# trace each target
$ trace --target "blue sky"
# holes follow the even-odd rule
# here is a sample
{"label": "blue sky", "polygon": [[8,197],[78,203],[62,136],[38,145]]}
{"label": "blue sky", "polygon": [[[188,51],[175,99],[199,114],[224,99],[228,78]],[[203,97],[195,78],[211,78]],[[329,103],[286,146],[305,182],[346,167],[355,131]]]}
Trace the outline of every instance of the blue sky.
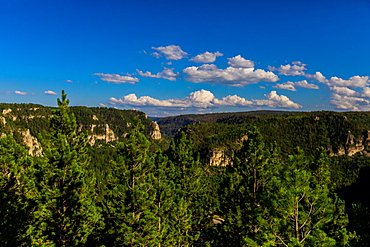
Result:
{"label": "blue sky", "polygon": [[140,1],[108,0],[104,1],[60,0],[0,0],[0,102],[19,103],[34,103],[55,106],[61,90],[65,90],[73,105],[116,107],[120,109],[135,109],[143,111],[150,116],[163,116],[196,113],[257,110],[264,109],[306,111],[326,110],[345,111],[359,110],[364,111],[370,110],[370,2],[348,0],[296,1],[247,1],[192,0],[182,1]]}

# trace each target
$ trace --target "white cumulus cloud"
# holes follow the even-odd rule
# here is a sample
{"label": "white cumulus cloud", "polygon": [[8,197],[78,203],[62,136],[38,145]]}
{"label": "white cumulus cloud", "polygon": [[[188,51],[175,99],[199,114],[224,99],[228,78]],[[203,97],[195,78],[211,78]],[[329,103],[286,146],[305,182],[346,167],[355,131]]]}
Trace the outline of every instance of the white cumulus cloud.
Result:
{"label": "white cumulus cloud", "polygon": [[341,78],[335,77],[331,77],[329,81],[327,81],[327,84],[330,86],[348,87],[353,88],[363,88],[369,85],[369,76],[355,76],[351,77],[347,80],[345,80]]}
{"label": "white cumulus cloud", "polygon": [[143,96],[139,98],[134,94],[130,94],[122,97],[121,99],[111,98],[110,103],[114,105],[120,105],[143,106],[152,106],[163,107],[182,108],[188,107],[201,108],[208,108],[220,106],[249,106],[253,104],[252,102],[245,99],[236,95],[223,97],[222,99],[217,99],[212,92],[203,89],[191,93],[186,97],[182,99],[176,99],[160,100],[147,96]]}
{"label": "white cumulus cloud", "polygon": [[20,95],[26,95],[29,93],[26,92],[16,91],[13,93]]}
{"label": "white cumulus cloud", "polygon": [[[335,76],[328,79],[320,72],[316,72],[315,74],[305,74],[306,79],[312,79],[327,85],[332,93],[332,99],[330,102],[336,109],[351,110],[370,110],[369,102],[370,101],[364,98],[370,98],[370,88],[368,87],[369,83],[369,76],[353,76],[346,80]],[[355,88],[362,88],[363,92],[356,91]]]}
{"label": "white cumulus cloud", "polygon": [[297,89],[295,87],[293,82],[284,82],[286,83],[277,84],[274,86],[273,87],[273,88],[282,89],[293,91],[297,91]]}
{"label": "white cumulus cloud", "polygon": [[370,87],[367,87],[363,88],[362,98],[363,97],[370,98]]}
{"label": "white cumulus cloud", "polygon": [[273,71],[277,70],[278,71],[280,75],[293,76],[301,76],[305,75],[304,69],[305,70],[306,70],[305,66],[307,65],[298,61],[291,63],[294,65],[289,64],[285,65],[282,65],[278,68],[272,67],[274,66],[269,66],[268,68]]}
{"label": "white cumulus cloud", "polygon": [[146,96],[137,97],[136,94],[129,94],[124,96],[120,99],[110,98],[110,104],[115,105],[127,105],[140,107],[145,106],[168,108],[178,108],[182,109],[187,108],[197,108],[201,109],[212,108],[222,106],[249,107],[256,106],[265,106],[275,108],[284,108],[297,109],[303,107],[298,104],[293,102],[287,97],[283,95],[277,95],[275,90],[265,95],[266,99],[250,101],[237,95],[229,95],[220,99],[216,98],[212,92],[203,89],[191,93],[186,97],[182,99],[169,99],[161,100]]}
{"label": "white cumulus cloud", "polygon": [[290,100],[287,96],[283,95],[279,95],[275,92],[277,91],[272,91],[268,94],[264,94],[267,99],[261,100],[252,100],[256,103],[254,104],[260,106],[265,106],[275,108],[284,108],[297,109],[302,108],[302,106]]}
{"label": "white cumulus cloud", "polygon": [[180,75],[179,73],[175,73],[173,72],[174,68],[164,68],[164,70],[163,71],[156,74],[152,74],[152,73],[147,71],[144,73],[143,71],[137,70],[137,71],[140,76],[154,78],[161,78],[166,79],[172,81],[176,81],[176,80]]}
{"label": "white cumulus cloud", "polygon": [[313,79],[321,83],[327,83],[328,81],[325,76],[322,76],[324,75],[320,72],[316,72],[315,74],[305,74],[305,77],[308,79]]}
{"label": "white cumulus cloud", "polygon": [[296,87],[301,87],[311,89],[319,89],[319,87],[317,85],[308,83],[306,80],[302,80],[302,81],[293,82],[289,81],[284,83],[278,84],[275,85],[274,88],[290,90],[291,91],[297,91]]}
{"label": "white cumulus cloud", "polygon": [[335,108],[339,109],[348,110],[352,110],[356,111],[361,110],[361,111],[370,110],[370,101],[359,97],[355,97],[337,94],[338,93],[333,93],[331,102],[330,103],[335,106]]}
{"label": "white cumulus cloud", "polygon": [[191,59],[190,60],[190,61],[198,63],[211,63],[215,61],[218,56],[223,56],[223,54],[217,51],[217,52],[214,53],[208,52],[203,53],[198,55]]}
{"label": "white cumulus cloud", "polygon": [[210,91],[202,90],[191,93],[188,97],[181,99],[176,99],[160,100],[153,98],[149,96],[143,96],[139,98],[135,94],[131,94],[124,96],[120,99],[110,98],[110,103],[114,105],[121,105],[142,106],[146,106],[169,107],[173,107],[180,108],[189,107],[206,108],[215,106],[212,102],[214,99],[214,95]]}
{"label": "white cumulus cloud", "polygon": [[158,58],[158,57],[165,56],[166,59],[169,60],[179,60],[185,57],[190,54],[183,51],[180,46],[172,45],[168,45],[170,46],[160,47],[152,47],[152,49],[159,51],[151,54],[153,55]]}
{"label": "white cumulus cloud", "polygon": [[349,96],[359,96],[359,93],[354,90],[350,89],[346,87],[332,86],[334,87],[330,87],[330,90],[335,94]]}
{"label": "white cumulus cloud", "polygon": [[194,66],[185,68],[183,72],[186,76],[186,80],[190,82],[197,83],[209,83],[224,84],[232,86],[242,86],[255,83],[259,83],[261,81],[271,82],[275,82],[280,79],[273,72],[269,72],[259,69],[255,70],[252,68],[240,68],[228,67],[225,69],[219,69],[216,65],[210,64],[205,64],[198,67]]}
{"label": "white cumulus cloud", "polygon": [[53,91],[49,90],[48,90],[43,93],[46,95],[57,95],[57,93]]}
{"label": "white cumulus cloud", "polygon": [[230,58],[228,58],[228,63],[231,67],[238,68],[253,68],[254,66],[254,62],[250,60],[247,60],[240,55],[237,55],[237,56]]}
{"label": "white cumulus cloud", "polygon": [[252,106],[253,104],[253,102],[239,96],[235,95],[231,95],[224,97],[220,100],[216,99],[214,100],[215,104],[222,106]]}
{"label": "white cumulus cloud", "polygon": [[116,74],[110,74],[98,73],[94,73],[93,75],[102,77],[100,79],[104,81],[113,83],[117,84],[126,83],[130,84],[134,84],[137,82],[139,82],[139,79],[134,77],[128,76],[123,76]]}
{"label": "white cumulus cloud", "polygon": [[210,104],[215,98],[215,96],[209,91],[203,89],[201,90],[190,93],[190,95],[189,96],[185,98],[185,101],[193,102],[197,102],[202,103],[206,105]]}
{"label": "white cumulus cloud", "polygon": [[300,87],[311,89],[319,89],[319,86],[315,85],[316,84],[309,83],[305,80],[300,81],[294,82],[294,85]]}

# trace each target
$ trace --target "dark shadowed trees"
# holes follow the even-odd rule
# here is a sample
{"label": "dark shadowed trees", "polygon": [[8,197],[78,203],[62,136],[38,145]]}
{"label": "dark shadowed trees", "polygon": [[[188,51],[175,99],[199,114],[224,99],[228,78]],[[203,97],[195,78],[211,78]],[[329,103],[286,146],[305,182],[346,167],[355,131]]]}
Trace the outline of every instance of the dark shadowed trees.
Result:
{"label": "dark shadowed trees", "polygon": [[248,134],[248,140],[244,141],[242,149],[236,153],[234,166],[229,169],[224,198],[226,199],[222,207],[224,222],[219,229],[219,234],[213,243],[219,246],[324,246],[345,246],[352,235],[347,232],[346,228],[348,220],[344,212],[344,205],[333,192],[328,189],[331,184],[328,160],[322,151],[313,162],[301,151],[284,159],[278,156],[276,149],[265,146],[262,137],[256,128]]}

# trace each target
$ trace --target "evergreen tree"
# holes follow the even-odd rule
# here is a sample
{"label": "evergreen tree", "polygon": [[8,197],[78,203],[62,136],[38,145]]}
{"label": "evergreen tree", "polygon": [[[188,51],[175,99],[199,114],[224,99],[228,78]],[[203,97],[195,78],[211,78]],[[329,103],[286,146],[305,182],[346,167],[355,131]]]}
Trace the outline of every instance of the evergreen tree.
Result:
{"label": "evergreen tree", "polygon": [[304,154],[302,150],[296,155],[291,155],[285,166],[281,171],[279,176],[274,177],[273,182],[275,194],[270,199],[271,206],[270,210],[271,218],[260,221],[271,227],[268,233],[271,237],[275,237],[275,244],[279,244],[285,246],[291,245],[300,246],[345,246],[352,235],[347,232],[346,227],[348,223],[348,219],[344,212],[344,203],[334,193],[330,192],[329,187],[332,184],[328,164],[323,151],[314,162],[314,168],[308,159]]}
{"label": "evergreen tree", "polygon": [[30,196],[28,188],[32,186],[32,182],[29,177],[30,170],[32,166],[32,159],[28,156],[26,148],[15,142],[11,135],[0,138],[0,169],[1,173],[0,178],[0,215],[1,219],[0,224],[0,246],[22,246],[27,245],[26,230],[31,221],[31,217],[33,210],[33,203],[29,199]]}
{"label": "evergreen tree", "polygon": [[175,228],[182,240],[177,243],[178,246],[190,246],[194,241],[199,240],[202,230],[204,230],[209,223],[211,219],[209,216],[213,208],[211,193],[209,193],[210,185],[207,174],[207,167],[199,162],[199,154],[195,159],[193,153],[193,144],[191,140],[187,138],[184,132],[181,132],[177,137],[173,138],[171,144],[167,152],[169,159],[174,163],[174,170],[172,179],[176,186],[176,204],[179,211],[175,218],[177,216]]}
{"label": "evergreen tree", "polygon": [[241,149],[235,154],[234,165],[228,168],[228,177],[225,184],[223,202],[221,206],[222,216],[224,220],[222,227],[219,227],[219,234],[214,240],[213,244],[221,246],[241,246],[245,245],[245,238],[250,242],[257,242],[261,244],[270,241],[265,235],[265,225],[260,223],[260,219],[268,216],[268,199],[271,193],[271,179],[275,176],[280,165],[275,148],[266,148],[263,139],[258,130],[255,129],[247,133],[248,139],[244,141]]}
{"label": "evergreen tree", "polygon": [[28,231],[32,245],[55,246],[82,246],[94,229],[100,223],[100,213],[98,208],[95,204],[96,193],[95,188],[95,180],[93,175],[89,169],[89,159],[86,148],[87,142],[87,136],[83,133],[77,134],[77,127],[75,117],[70,111],[69,104],[69,100],[66,99],[67,95],[62,90],[62,100],[58,99],[58,108],[53,111],[53,115],[51,119],[51,132],[39,138],[41,142],[43,150],[43,156],[35,165],[35,172],[34,176],[35,184],[35,195],[34,199],[37,205],[35,212],[33,213],[34,221],[29,227]]}
{"label": "evergreen tree", "polygon": [[157,224],[158,238],[159,242],[158,246],[175,246],[182,242],[183,237],[177,230],[177,220],[182,214],[181,209],[183,208],[181,204],[177,204],[176,197],[176,186],[173,180],[171,179],[174,175],[174,166],[172,162],[168,160],[168,157],[161,152],[159,150],[155,155],[154,162],[155,166],[154,175],[155,179],[153,184],[156,192],[156,196],[155,200],[157,217],[158,222]]}
{"label": "evergreen tree", "polygon": [[348,222],[347,218],[344,212],[344,205],[335,194],[328,189],[332,186],[327,159],[323,153],[319,154],[313,163],[301,151],[296,155],[289,156],[288,160],[281,159],[275,149],[267,149],[258,130],[256,129],[248,133],[248,140],[244,142],[243,147],[236,154],[234,166],[229,168],[228,181],[225,191],[225,203],[222,208],[224,213],[224,222],[220,228],[219,234],[213,243],[219,246],[335,246],[345,245],[351,236],[345,228]]}
{"label": "evergreen tree", "polygon": [[106,224],[103,235],[107,235],[101,241],[108,246],[158,246],[160,237],[158,231],[159,220],[157,215],[156,194],[154,183],[153,169],[154,167],[152,158],[149,152],[150,143],[142,132],[143,125],[138,122],[136,122],[125,143],[119,143],[118,148],[118,160],[111,165],[111,170],[107,182],[107,192],[104,203],[104,216]]}

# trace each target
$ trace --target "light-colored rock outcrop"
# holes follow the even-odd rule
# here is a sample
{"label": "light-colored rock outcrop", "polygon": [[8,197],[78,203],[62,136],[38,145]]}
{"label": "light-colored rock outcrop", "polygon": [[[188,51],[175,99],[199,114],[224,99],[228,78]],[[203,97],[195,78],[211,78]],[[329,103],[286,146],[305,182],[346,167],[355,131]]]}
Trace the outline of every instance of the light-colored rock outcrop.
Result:
{"label": "light-colored rock outcrop", "polygon": [[348,134],[346,142],[336,153],[332,153],[332,155],[345,155],[352,156],[360,152],[361,152],[365,155],[369,156],[370,155],[369,151],[370,145],[370,131],[366,131],[368,132],[366,133],[357,140],[356,139],[354,135],[350,132]]}
{"label": "light-colored rock outcrop", "polygon": [[28,129],[24,131],[20,131],[21,136],[22,134],[23,140],[23,141],[28,148],[29,146],[29,154],[33,156],[41,156],[42,154],[42,149],[40,144],[37,139],[30,134],[30,130]]}
{"label": "light-colored rock outcrop", "polygon": [[245,135],[241,137],[240,142],[243,143],[243,142],[248,140],[248,136],[246,135]]}
{"label": "light-colored rock outcrop", "polygon": [[5,125],[6,124],[6,120],[5,117],[0,116],[0,121]]}
{"label": "light-colored rock outcrop", "polygon": [[3,109],[2,114],[5,115],[13,111],[11,110],[13,109]]}
{"label": "light-colored rock outcrop", "polygon": [[160,128],[158,124],[156,123],[158,122],[153,122],[154,129],[153,130],[151,134],[151,138],[154,139],[161,139],[162,136],[161,135]]}
{"label": "light-colored rock outcrop", "polygon": [[[2,113],[4,116],[7,115],[12,112],[12,109],[3,109]],[[8,118],[10,118],[14,121],[18,120],[17,119],[17,117],[15,116],[9,115]]]}
{"label": "light-colored rock outcrop", "polygon": [[224,166],[231,165],[232,163],[231,159],[225,155],[225,151],[223,150],[214,150],[210,151],[210,159],[209,164],[212,166]]}
{"label": "light-colored rock outcrop", "polygon": [[108,124],[100,125],[91,124],[91,129],[90,129],[92,133],[94,133],[94,129],[98,126],[100,127],[102,126],[104,127],[104,131],[105,133],[100,135],[96,134],[92,134],[90,137],[90,144],[93,145],[95,144],[97,140],[102,140],[107,143],[110,142],[115,141],[119,140],[118,139],[115,134],[110,128]]}

